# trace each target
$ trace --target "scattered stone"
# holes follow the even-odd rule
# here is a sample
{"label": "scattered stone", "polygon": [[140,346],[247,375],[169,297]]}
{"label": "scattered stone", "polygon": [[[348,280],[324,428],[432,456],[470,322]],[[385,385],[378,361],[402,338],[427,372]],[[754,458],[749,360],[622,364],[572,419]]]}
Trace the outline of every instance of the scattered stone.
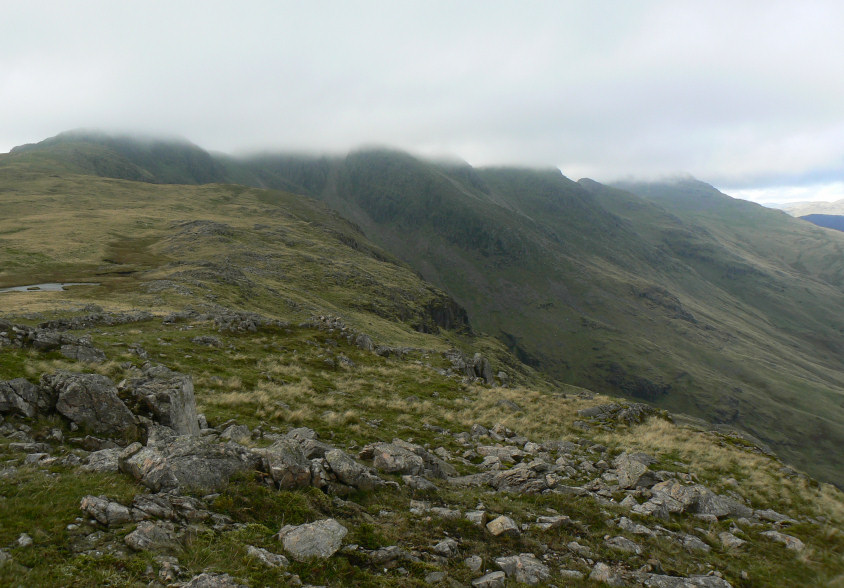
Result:
{"label": "scattered stone", "polygon": [[464,564],[473,572],[478,572],[482,569],[483,565],[483,560],[480,556],[476,555],[472,555],[464,560]]}
{"label": "scattered stone", "polygon": [[645,586],[651,588],[732,588],[731,584],[722,578],[714,575],[698,575],[687,577],[680,577],[652,574],[644,582]]}
{"label": "scattered stone", "polygon": [[624,489],[640,487],[641,488],[647,488],[653,486],[657,481],[652,472],[649,470],[647,465],[625,452],[616,457],[612,462],[616,469],[619,488]]}
{"label": "scattered stone", "polygon": [[123,524],[133,521],[133,517],[129,508],[114,501],[109,500],[105,495],[97,497],[89,495],[82,498],[80,505],[80,509],[94,518],[103,525],[112,526]]}
{"label": "scattered stone", "polygon": [[145,369],[143,378],[132,380],[127,385],[140,407],[149,412],[155,421],[174,430],[179,435],[199,435],[200,431],[192,379],[189,375],[174,372],[162,366],[150,366]]}
{"label": "scattered stone", "polygon": [[475,588],[504,588],[506,579],[506,574],[502,571],[494,571],[472,581],[472,586]]}
{"label": "scattered stone", "polygon": [[487,530],[494,536],[498,536],[505,535],[514,537],[520,535],[520,532],[518,526],[512,518],[502,515],[491,521],[486,526]]}
{"label": "scattered stone", "polygon": [[589,579],[596,582],[601,582],[613,586],[625,586],[626,583],[621,575],[617,573],[608,565],[602,562],[597,562],[594,566],[589,575]]}
{"label": "scattered stone", "polygon": [[440,571],[436,571],[430,573],[426,575],[424,580],[428,584],[436,584],[445,580],[447,576],[446,572]]}
{"label": "scattered stone", "polygon": [[387,473],[393,473],[413,475],[421,475],[426,467],[423,459],[411,451],[391,443],[378,442],[373,444],[367,445],[359,455],[360,459],[372,459],[374,468]]}
{"label": "scattered stone", "polygon": [[357,489],[365,491],[370,491],[383,485],[384,481],[368,468],[358,463],[344,452],[338,449],[333,449],[325,454],[325,461],[340,482]]}
{"label": "scattered stone", "polygon": [[193,489],[207,493],[220,489],[226,485],[231,475],[240,472],[258,469],[261,464],[261,456],[241,446],[231,443],[224,444],[214,443],[204,438],[177,436],[143,446],[138,443],[132,444],[121,453],[118,461],[120,470],[130,475],[155,492],[185,489]]}
{"label": "scattered stone", "polygon": [[247,546],[247,554],[252,557],[260,561],[269,567],[287,567],[289,563],[288,559],[282,555],[271,552],[265,549],[253,546]]}
{"label": "scattered stone", "polygon": [[119,471],[118,458],[123,449],[117,448],[111,448],[109,449],[104,449],[90,453],[85,459],[81,468],[86,471],[115,473]]}
{"label": "scattered stone", "polygon": [[451,538],[445,538],[434,546],[433,550],[435,553],[444,557],[452,557],[457,554],[458,546],[458,542]]}
{"label": "scattered stone", "polygon": [[326,519],[315,522],[296,526],[285,525],[279,532],[279,537],[282,541],[285,549],[296,561],[303,561],[311,557],[327,558],[338,551],[348,530],[334,519]]}
{"label": "scattered stone", "polygon": [[474,510],[472,511],[467,511],[465,514],[465,518],[477,526],[482,527],[485,525],[487,519],[487,515],[485,511],[481,510]]}
{"label": "scattered stone", "polygon": [[0,413],[5,414],[14,413],[27,418],[32,418],[39,412],[47,412],[52,409],[55,404],[55,395],[41,389],[24,378],[19,378],[7,381],[0,381]]}
{"label": "scattered stone", "polygon": [[422,491],[434,491],[438,488],[432,482],[421,476],[403,475],[402,480],[406,485],[412,489]]}
{"label": "scattered stone", "polygon": [[52,375],[44,374],[41,379],[42,386],[51,390],[57,395],[56,410],[77,425],[82,426],[95,433],[120,436],[127,440],[136,439],[139,433],[134,416],[117,395],[117,389],[109,378],[96,374],[81,374],[64,371],[60,371]]}
{"label": "scattered stone", "polygon": [[536,585],[542,583],[550,578],[550,571],[548,567],[537,559],[533,554],[524,553],[516,556],[503,557],[495,559],[495,563],[503,570],[508,577],[512,578],[517,582],[524,583],[530,585]]}
{"label": "scattered stone", "polygon": [[641,555],[642,549],[634,542],[622,536],[616,536],[606,539],[605,540],[605,544],[610,547],[617,550],[636,554],[637,555]]}
{"label": "scattered stone", "polygon": [[33,539],[29,534],[25,533],[21,533],[16,542],[19,547],[28,547],[33,545]]}
{"label": "scattered stone", "polygon": [[788,549],[800,552],[805,548],[805,544],[799,539],[793,536],[772,530],[770,531],[762,532],[761,535],[784,544]]}
{"label": "scattered stone", "polygon": [[723,545],[729,549],[738,548],[745,544],[747,541],[743,540],[729,532],[725,532],[721,532],[718,536]]}
{"label": "scattered stone", "polygon": [[247,586],[238,582],[228,574],[208,573],[203,573],[194,577],[189,581],[181,586],[184,588],[248,588]]}
{"label": "scattered stone", "polygon": [[137,529],[125,536],[125,541],[128,546],[134,550],[139,551],[173,551],[178,549],[177,536],[173,524],[162,521],[142,521],[137,525]]}

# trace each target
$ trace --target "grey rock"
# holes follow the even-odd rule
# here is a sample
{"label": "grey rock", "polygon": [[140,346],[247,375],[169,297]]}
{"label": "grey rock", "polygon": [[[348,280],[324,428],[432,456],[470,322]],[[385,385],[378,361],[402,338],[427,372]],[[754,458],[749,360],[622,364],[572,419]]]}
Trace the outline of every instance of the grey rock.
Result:
{"label": "grey rock", "polygon": [[125,537],[125,543],[134,550],[139,551],[149,551],[170,552],[178,549],[178,539],[173,524],[168,522],[160,521],[153,522],[149,521],[143,521],[137,524],[137,528]]}
{"label": "grey rock", "polygon": [[114,473],[119,471],[118,458],[123,449],[117,448],[109,448],[90,453],[85,459],[81,468],[83,470],[97,472],[107,472]]}
{"label": "grey rock", "polygon": [[442,571],[436,571],[430,573],[426,575],[424,580],[428,584],[436,584],[442,582],[447,578],[447,574]]}
{"label": "grey rock", "polygon": [[298,443],[290,439],[281,439],[269,447],[254,451],[263,456],[263,468],[269,473],[280,489],[293,489],[307,487],[312,482],[311,461],[306,457]]}
{"label": "grey rock", "polygon": [[573,523],[569,516],[562,515],[555,516],[539,516],[534,526],[541,530],[545,530],[557,528],[570,525]]}
{"label": "grey rock", "polygon": [[285,526],[280,530],[279,535],[286,551],[297,561],[303,561],[312,557],[327,558],[333,555],[340,547],[343,539],[348,532],[346,528],[334,519],[326,519],[315,522],[296,526]]}
{"label": "grey rock", "polygon": [[696,536],[688,534],[682,534],[678,536],[678,540],[683,547],[685,549],[690,552],[699,551],[707,552],[711,551],[711,547]]}
{"label": "grey rock", "polygon": [[487,530],[494,536],[508,535],[509,536],[518,536],[520,533],[518,526],[512,518],[502,515],[491,521],[486,526]]}
{"label": "grey rock", "polygon": [[135,417],[117,395],[117,389],[109,378],[96,374],[81,374],[63,371],[50,375],[46,374],[41,377],[42,386],[51,390],[57,395],[56,410],[74,423],[96,433],[119,436],[127,440],[136,439],[139,433]]}
{"label": "grey rock", "polygon": [[210,573],[203,573],[194,577],[189,581],[181,586],[184,588],[248,588],[247,585],[241,584],[228,574]]}
{"label": "grey rock", "polygon": [[611,548],[621,551],[641,555],[642,549],[634,542],[622,536],[616,536],[605,540],[605,544]]}
{"label": "grey rock", "polygon": [[467,511],[465,514],[465,518],[477,526],[482,527],[485,525],[487,517],[486,512],[482,510],[475,510],[471,511]]}
{"label": "grey rock", "polygon": [[479,353],[475,353],[472,360],[472,368],[475,376],[483,379],[487,385],[491,385],[495,383],[495,381],[492,367],[488,359]]}
{"label": "grey rock", "polygon": [[622,575],[605,563],[601,562],[597,562],[593,567],[588,578],[593,581],[604,583],[611,586],[625,586],[626,584]]}
{"label": "grey rock", "polygon": [[731,549],[739,548],[747,542],[729,532],[725,532],[721,532],[718,536],[721,542],[726,548]]}
{"label": "grey rock", "polygon": [[491,572],[483,576],[472,581],[472,586],[475,588],[504,588],[506,580],[506,574],[502,571],[494,571],[496,572]]}
{"label": "grey rock", "polygon": [[501,492],[510,492],[522,494],[535,494],[540,493],[549,488],[548,481],[545,476],[527,467],[517,467],[511,469],[497,472],[492,477],[489,484]]}
{"label": "grey rock", "polygon": [[654,536],[657,534],[651,529],[644,525],[638,524],[626,517],[621,517],[618,524],[621,529],[634,534],[650,536]]}
{"label": "grey rock", "polygon": [[29,534],[25,533],[21,533],[16,541],[17,545],[20,547],[28,547],[32,546],[34,542],[32,538]]}
{"label": "grey rock", "polygon": [[282,555],[271,552],[265,549],[249,545],[247,548],[247,554],[252,557],[260,561],[269,567],[287,567],[289,563],[288,559]]}
{"label": "grey rock", "polygon": [[755,516],[761,520],[777,523],[787,522],[792,523],[797,522],[789,517],[771,509],[766,509],[762,510],[758,510],[754,511]]}
{"label": "grey rock", "polygon": [[705,576],[699,575],[687,577],[680,577],[652,574],[645,580],[644,585],[649,588],[732,588],[730,583],[722,578],[715,576]]}
{"label": "grey rock", "polygon": [[772,530],[770,531],[762,532],[761,535],[777,542],[783,543],[788,549],[800,552],[805,548],[805,544],[799,539],[793,536]]}
{"label": "grey rock", "polygon": [[495,562],[505,573],[508,577],[513,579],[518,582],[530,585],[537,585],[544,582],[550,578],[550,571],[548,567],[537,559],[533,554],[528,553],[524,553],[520,555],[496,558]]}
{"label": "grey rock", "polygon": [[369,491],[374,489],[383,485],[385,483],[374,472],[357,462],[344,452],[338,449],[333,449],[325,454],[325,461],[340,482],[360,490]]}
{"label": "grey rock", "polygon": [[402,475],[402,481],[411,489],[423,491],[436,491],[437,486],[422,476]]}
{"label": "grey rock", "polygon": [[476,555],[472,555],[464,560],[464,564],[473,572],[477,572],[481,570],[483,566],[483,560],[480,556]]}
{"label": "grey rock", "polygon": [[130,509],[119,503],[110,500],[104,496],[97,496],[88,495],[82,498],[80,505],[80,509],[84,512],[95,518],[98,522],[107,526],[114,526],[134,521]]}
{"label": "grey rock", "polygon": [[244,447],[231,443],[224,444],[211,442],[205,438],[185,436],[178,436],[144,447],[137,443],[126,448],[119,457],[119,469],[130,475],[155,492],[185,489],[192,489],[205,492],[218,490],[225,486],[232,475],[239,472],[258,469],[261,464],[260,456]]}
{"label": "grey rock", "polygon": [[101,363],[107,360],[105,353],[101,350],[89,345],[71,344],[61,345],[60,352],[66,358],[85,363]]}
{"label": "grey rock", "polygon": [[457,554],[458,546],[457,541],[451,538],[446,538],[436,544],[433,548],[434,553],[444,557],[452,557]]}
{"label": "grey rock", "polygon": [[55,394],[51,394],[49,390],[43,390],[24,378],[19,378],[7,381],[0,381],[0,413],[5,414],[14,413],[27,418],[32,418],[39,412],[45,413],[51,410],[55,404]]}
{"label": "grey rock", "polygon": [[246,425],[242,425],[232,424],[223,431],[220,436],[220,440],[231,441],[242,444],[251,440],[251,433],[249,429]]}
{"label": "grey rock", "polygon": [[200,431],[192,379],[189,375],[174,372],[157,367],[145,369],[145,377],[131,381],[129,386],[140,407],[146,409],[151,415],[154,421],[172,429],[179,435],[199,435]]}
{"label": "grey rock", "polygon": [[372,459],[374,468],[384,472],[413,475],[421,475],[425,469],[425,462],[421,457],[409,450],[391,443],[378,442],[365,447],[360,455],[361,459]]}
{"label": "grey rock", "polygon": [[617,475],[619,488],[624,489],[640,487],[645,488],[652,486],[658,481],[649,470],[647,465],[629,455],[625,452],[616,457],[613,461]]}

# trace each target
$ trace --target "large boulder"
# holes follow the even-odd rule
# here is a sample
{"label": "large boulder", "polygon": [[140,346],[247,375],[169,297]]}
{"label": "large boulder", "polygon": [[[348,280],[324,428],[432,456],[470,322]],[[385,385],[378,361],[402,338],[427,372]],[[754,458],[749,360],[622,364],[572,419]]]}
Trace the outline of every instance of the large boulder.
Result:
{"label": "large boulder", "polygon": [[414,475],[422,474],[425,469],[425,462],[421,457],[409,450],[392,443],[378,442],[365,446],[360,455],[360,459],[372,459],[374,468],[383,472]]}
{"label": "large boulder", "polygon": [[327,452],[324,459],[336,477],[338,481],[354,488],[365,491],[372,490],[384,484],[383,480],[364,466],[357,462],[344,452],[338,449],[334,449]]}
{"label": "large boulder", "polygon": [[130,381],[129,386],[141,409],[149,412],[155,421],[174,430],[179,435],[199,435],[200,431],[196,407],[193,382],[189,375],[160,369],[153,371],[149,370],[144,371],[146,377]]}
{"label": "large boulder", "polygon": [[307,487],[311,482],[312,477],[311,470],[311,463],[305,455],[297,442],[291,439],[281,439],[269,447],[256,450],[263,458],[263,469],[269,473],[280,489],[293,489]]}
{"label": "large boulder", "polygon": [[224,487],[232,475],[239,472],[257,470],[261,464],[261,457],[253,451],[233,443],[216,443],[204,438],[185,436],[175,436],[150,443],[145,447],[136,442],[125,449],[119,457],[120,470],[130,475],[155,492],[191,489],[203,492],[212,492]]}
{"label": "large boulder", "polygon": [[646,488],[654,485],[657,481],[655,477],[646,464],[625,452],[616,457],[613,463],[616,469],[619,487],[622,489],[642,488]]}
{"label": "large boulder", "polygon": [[331,556],[339,550],[343,539],[348,532],[346,528],[334,519],[325,519],[316,522],[295,526],[286,525],[279,531],[279,537],[282,541],[285,550],[297,561],[303,561],[313,557],[326,559]]}
{"label": "large boulder", "polygon": [[135,417],[118,396],[116,387],[109,378],[96,374],[82,374],[64,371],[60,371],[54,374],[44,374],[41,379],[42,386],[57,395],[56,410],[73,422],[95,433],[121,437],[129,441],[138,437],[138,428]]}
{"label": "large boulder", "polygon": [[504,571],[507,577],[511,578],[517,582],[533,586],[545,582],[550,579],[551,574],[550,569],[532,554],[528,553],[505,557],[500,557],[495,559],[495,563]]}
{"label": "large boulder", "polygon": [[32,418],[38,412],[47,412],[55,406],[55,396],[48,391],[42,389],[22,377],[7,381],[0,381],[0,414],[16,413],[21,416]]}

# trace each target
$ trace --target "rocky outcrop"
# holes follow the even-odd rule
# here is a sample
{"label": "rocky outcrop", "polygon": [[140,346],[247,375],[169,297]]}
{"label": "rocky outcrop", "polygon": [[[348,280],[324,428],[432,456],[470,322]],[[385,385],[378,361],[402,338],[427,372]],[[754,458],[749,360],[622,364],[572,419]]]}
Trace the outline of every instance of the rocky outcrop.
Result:
{"label": "rocky outcrop", "polygon": [[526,584],[531,586],[540,584],[548,580],[551,576],[550,569],[532,554],[528,553],[500,558],[495,559],[495,563],[504,571],[507,577],[512,579],[516,582]]}
{"label": "rocky outcrop", "polygon": [[139,443],[134,443],[122,452],[119,459],[119,469],[130,475],[155,492],[162,491],[195,490],[205,492],[210,492],[221,489],[235,473],[259,469],[262,461],[258,454],[239,445],[231,443],[216,443],[204,438],[185,436],[176,436],[143,446]]}
{"label": "rocky outcrop", "polygon": [[83,374],[61,371],[51,375],[44,374],[41,379],[41,386],[57,397],[56,410],[71,421],[91,432],[119,437],[128,440],[137,438],[139,433],[135,417],[118,396],[116,387],[109,378],[96,374]]}
{"label": "rocky outcrop", "polygon": [[312,477],[311,464],[300,447],[295,441],[288,439],[282,439],[267,448],[256,450],[256,452],[263,457],[263,469],[268,472],[279,488],[284,489],[292,489],[306,487],[310,485]]}
{"label": "rocky outcrop", "polygon": [[15,414],[32,419],[38,412],[46,413],[55,406],[55,394],[48,390],[42,389],[22,377],[7,381],[0,381],[0,414]]}
{"label": "rocky outcrop", "polygon": [[145,412],[151,416],[154,421],[171,428],[177,435],[199,435],[200,431],[198,421],[192,378],[188,375],[175,372],[161,366],[147,366],[144,370],[144,377],[132,380],[127,383],[121,383],[121,388],[128,390],[135,400],[138,412]]}

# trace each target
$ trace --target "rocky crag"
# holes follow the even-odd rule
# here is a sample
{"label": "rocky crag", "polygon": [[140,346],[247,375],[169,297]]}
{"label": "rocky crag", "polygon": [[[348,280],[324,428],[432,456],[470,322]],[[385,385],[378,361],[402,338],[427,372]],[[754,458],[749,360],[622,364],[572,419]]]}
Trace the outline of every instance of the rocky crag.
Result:
{"label": "rocky crag", "polygon": [[[528,394],[481,354],[383,346],[334,317],[320,316],[296,326],[252,314],[219,310],[205,314],[190,310],[157,316],[145,311],[84,313],[31,325],[0,320],[0,350],[6,359],[20,358],[18,377],[0,381],[0,503],[7,513],[0,551],[0,576],[11,585],[117,584],[158,586],[375,585],[509,586],[513,585],[699,587],[810,585],[842,581],[841,494],[783,465],[760,448],[734,437],[676,427],[669,414],[642,404],[616,402],[577,388]],[[694,443],[686,453],[665,439],[643,452],[641,435],[654,428],[717,447],[729,460],[696,470]],[[208,363],[243,362],[262,367],[255,385],[232,382],[222,391],[206,366],[190,374],[199,357]],[[362,408],[354,386],[362,386],[374,400]],[[317,409],[298,416],[291,399]],[[267,359],[296,356],[282,368]],[[369,388],[376,373],[382,374],[376,393]],[[397,374],[422,384],[412,390]],[[159,362],[174,347],[173,364]],[[48,504],[40,512],[33,491]],[[265,406],[248,400],[265,395]]]}

